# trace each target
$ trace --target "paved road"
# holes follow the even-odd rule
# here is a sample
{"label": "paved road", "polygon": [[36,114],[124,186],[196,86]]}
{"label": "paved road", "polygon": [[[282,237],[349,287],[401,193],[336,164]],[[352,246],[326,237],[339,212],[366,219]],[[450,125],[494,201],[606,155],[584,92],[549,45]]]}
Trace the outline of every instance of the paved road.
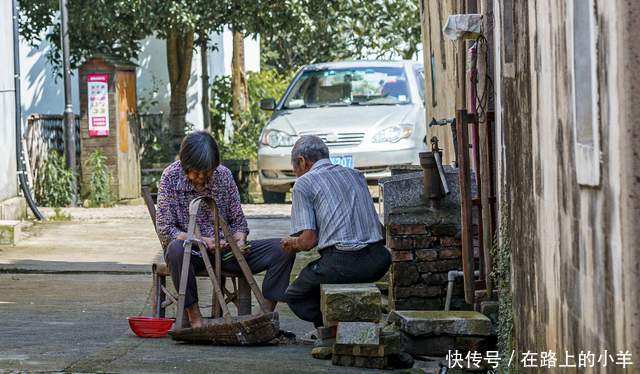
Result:
{"label": "paved road", "polygon": [[[128,328],[126,316],[150,315],[150,264],[161,257],[161,249],[144,206],[128,206],[105,209],[66,209],[73,216],[71,221],[36,224],[26,229],[26,237],[16,246],[0,246],[0,371],[42,371],[143,373],[147,372],[224,373],[313,373],[336,372],[342,373],[373,372],[369,370],[331,366],[330,361],[314,360],[310,355],[310,346],[298,344],[256,347],[226,347],[175,343],[170,338],[150,339],[137,338]],[[244,206],[253,238],[283,237],[288,233],[290,205]],[[281,328],[300,336],[312,329],[312,325],[296,318],[286,305],[279,305]],[[298,254],[292,277],[317,254]],[[201,298],[210,301],[210,286],[205,279],[199,279]],[[52,211],[45,208],[45,214],[52,215]],[[175,315],[170,308],[167,315]]]}
{"label": "paved road", "polygon": [[[0,370],[95,372],[238,372],[284,373],[315,372],[345,372],[344,368],[332,367],[329,362],[311,359],[309,346],[299,345],[241,348],[185,345],[176,343],[169,339],[143,339],[135,337],[128,328],[126,316],[150,315],[150,264],[160,258],[160,245],[143,206],[106,209],[69,209],[73,219],[68,222],[50,222],[33,225],[26,230],[26,237],[16,246],[0,246]],[[290,207],[286,206],[249,206],[245,208],[253,238],[281,237],[287,234],[289,223],[288,214]],[[281,327],[301,336],[312,328],[311,324],[298,320],[285,305],[280,305]],[[210,286],[200,279],[202,300],[210,300]],[[307,254],[298,258],[294,272],[298,270],[315,255]]]}

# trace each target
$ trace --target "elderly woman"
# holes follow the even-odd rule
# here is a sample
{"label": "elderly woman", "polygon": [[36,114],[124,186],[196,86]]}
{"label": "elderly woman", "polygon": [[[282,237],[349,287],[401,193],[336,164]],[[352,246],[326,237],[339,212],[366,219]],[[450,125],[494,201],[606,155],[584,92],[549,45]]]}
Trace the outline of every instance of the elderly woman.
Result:
{"label": "elderly woman", "polygon": [[[208,196],[214,198],[221,215],[230,226],[232,237],[226,239],[220,229],[221,245],[228,248],[228,241],[233,240],[241,247],[245,246],[249,229],[241,207],[239,193],[230,170],[220,164],[218,146],[210,134],[205,132],[194,132],[184,138],[179,153],[179,159],[166,168],[161,177],[158,195],[157,228],[165,253],[166,262],[169,266],[175,287],[179,290],[179,284],[183,258],[183,244],[187,237],[187,230],[189,218],[188,209],[190,201],[199,196]],[[251,240],[251,250],[246,259],[253,273],[267,271],[261,288],[271,311],[278,301],[285,301],[284,293],[288,285],[295,254],[289,254],[283,251],[279,239]],[[202,326],[202,318],[199,306],[195,273],[205,269],[204,261],[197,247],[193,247],[185,298],[185,308],[192,327]],[[208,206],[202,205],[197,221],[203,240],[210,251],[215,250],[212,214]],[[222,263],[223,271],[240,272],[237,260],[233,259]]]}

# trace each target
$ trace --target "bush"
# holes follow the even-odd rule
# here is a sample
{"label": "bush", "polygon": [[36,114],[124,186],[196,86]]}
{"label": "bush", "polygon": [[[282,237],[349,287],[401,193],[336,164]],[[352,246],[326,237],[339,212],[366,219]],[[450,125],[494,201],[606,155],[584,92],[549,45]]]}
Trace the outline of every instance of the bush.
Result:
{"label": "bush", "polygon": [[35,187],[35,196],[40,206],[59,207],[64,207],[69,205],[72,200],[72,190],[73,176],[72,171],[66,169],[64,158],[58,151],[52,151],[42,166],[39,171],[39,178]]}
{"label": "bush", "polygon": [[113,200],[111,192],[111,176],[106,161],[107,159],[100,150],[95,150],[89,157],[87,161],[88,167],[92,171],[89,184],[89,188],[87,200],[85,202],[85,206],[98,207],[113,206]]}
{"label": "bush", "polygon": [[284,93],[294,73],[280,74],[274,70],[264,70],[258,73],[248,73],[247,80],[249,95],[249,109],[240,115],[233,123],[234,130],[231,141],[226,145],[223,140],[225,116],[231,115],[231,77],[217,77],[212,86],[211,103],[212,121],[214,129],[223,129],[212,132],[220,146],[222,157],[226,159],[255,159],[257,155],[257,147],[262,129],[270,118],[271,114],[260,109],[259,104],[260,100],[272,97],[278,100]]}

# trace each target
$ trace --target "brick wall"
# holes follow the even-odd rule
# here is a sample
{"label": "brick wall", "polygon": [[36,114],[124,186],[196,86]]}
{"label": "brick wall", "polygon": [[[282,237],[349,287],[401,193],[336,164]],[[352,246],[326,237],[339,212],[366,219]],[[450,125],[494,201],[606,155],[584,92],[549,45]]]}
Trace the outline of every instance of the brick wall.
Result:
{"label": "brick wall", "polygon": [[[411,224],[390,223],[387,227],[387,247],[390,249],[393,261],[391,268],[390,287],[390,303],[392,308],[398,310],[439,310],[444,308],[447,286],[447,277],[449,270],[462,270],[461,249],[458,224],[454,223],[448,224],[440,222],[433,224]],[[464,293],[462,284],[459,279],[454,286],[451,309],[469,309],[464,300]]]}

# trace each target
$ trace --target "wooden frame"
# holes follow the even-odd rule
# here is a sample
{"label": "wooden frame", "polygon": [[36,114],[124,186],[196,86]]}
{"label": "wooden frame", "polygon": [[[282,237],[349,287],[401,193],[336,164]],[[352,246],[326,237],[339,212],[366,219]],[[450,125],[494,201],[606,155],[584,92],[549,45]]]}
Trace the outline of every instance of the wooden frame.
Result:
{"label": "wooden frame", "polygon": [[[234,303],[238,311],[238,315],[251,315],[251,290],[244,274],[240,274],[221,271],[221,269],[216,269],[217,279],[223,294],[225,305],[229,303]],[[154,317],[165,317],[167,307],[174,303],[177,303],[178,297],[170,292],[166,287],[166,277],[171,275],[168,266],[164,263],[154,263],[152,266],[152,278],[153,282],[152,291],[152,312]],[[142,194],[155,230],[156,228],[156,211],[154,202],[148,186],[142,187]],[[220,316],[221,308],[217,300],[215,293],[212,296],[212,317],[216,317]],[[208,272],[204,271],[195,275],[201,277],[209,277]],[[227,289],[226,284],[226,279],[229,279],[233,290]]]}

